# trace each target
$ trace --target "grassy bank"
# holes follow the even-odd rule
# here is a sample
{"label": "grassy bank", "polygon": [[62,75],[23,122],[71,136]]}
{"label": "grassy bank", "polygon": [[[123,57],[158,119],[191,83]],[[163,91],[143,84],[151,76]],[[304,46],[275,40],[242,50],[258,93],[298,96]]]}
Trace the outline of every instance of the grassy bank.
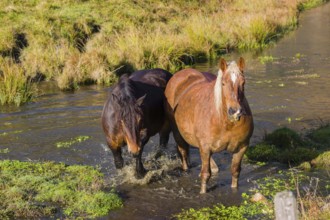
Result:
{"label": "grassy bank", "polygon": [[[238,206],[225,206],[221,204],[217,204],[212,207],[207,207],[200,209],[192,209],[184,210],[173,217],[180,220],[203,219],[274,219],[274,198],[277,192],[288,190],[293,191],[297,199],[299,214],[300,219],[312,220],[330,218],[330,211],[329,207],[330,203],[329,193],[330,187],[329,175],[330,165],[330,153],[329,149],[330,143],[330,124],[325,124],[303,136],[288,128],[282,128],[266,135],[262,142],[249,148],[246,154],[248,159],[253,162],[263,162],[262,165],[266,165],[267,162],[274,161],[289,164],[291,166],[296,165],[296,167],[284,171],[280,171],[268,177],[254,180],[254,186],[247,192],[242,194],[242,203]],[[313,172],[307,173],[305,170],[312,171],[315,169],[322,169],[324,174],[318,176],[313,178]]]}
{"label": "grassy bank", "polygon": [[67,166],[63,164],[56,164],[51,162],[35,163],[4,160],[0,162],[0,219],[34,219],[44,217],[53,217],[55,216],[68,219],[73,218],[93,218],[105,215],[111,210],[122,206],[122,201],[116,194],[109,189],[106,190],[106,186],[102,174],[97,170],[91,167],[74,165],[75,166]]}
{"label": "grassy bank", "polygon": [[[237,0],[212,0],[208,1],[192,0],[188,2],[174,0],[164,1],[128,1],[82,0],[78,1],[68,0],[47,1],[43,0],[26,1],[22,0],[14,1],[5,0],[0,2],[0,21],[3,25],[0,30],[0,54],[3,59],[13,59],[9,66],[14,69],[19,67],[23,72],[25,77],[35,80],[56,80],[60,89],[76,89],[79,85],[88,83],[111,84],[116,80],[116,73],[129,72],[135,69],[159,67],[172,71],[178,70],[186,65],[199,60],[212,59],[233,49],[259,49],[280,37],[286,32],[295,28],[298,20],[299,10],[319,4],[327,0],[297,0],[281,1],[271,0],[259,1]],[[0,83],[7,73],[1,63]],[[11,98],[7,98],[3,103],[11,102]]]}

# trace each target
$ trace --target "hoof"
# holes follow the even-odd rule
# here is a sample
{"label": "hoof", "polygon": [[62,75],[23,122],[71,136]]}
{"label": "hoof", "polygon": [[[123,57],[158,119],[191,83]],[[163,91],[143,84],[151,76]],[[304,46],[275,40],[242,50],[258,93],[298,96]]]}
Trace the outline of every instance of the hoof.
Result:
{"label": "hoof", "polygon": [[116,169],[122,169],[124,164],[123,161],[115,161],[115,165]]}
{"label": "hoof", "polygon": [[137,179],[143,179],[148,171],[147,170],[143,170],[143,171],[138,172],[137,171],[135,175]]}
{"label": "hoof", "polygon": [[166,155],[165,154],[165,152],[163,150],[159,149],[156,153],[154,157],[155,157],[156,160],[162,156]]}
{"label": "hoof", "polygon": [[202,184],[201,187],[200,194],[204,194],[208,191],[207,190],[206,184]]}

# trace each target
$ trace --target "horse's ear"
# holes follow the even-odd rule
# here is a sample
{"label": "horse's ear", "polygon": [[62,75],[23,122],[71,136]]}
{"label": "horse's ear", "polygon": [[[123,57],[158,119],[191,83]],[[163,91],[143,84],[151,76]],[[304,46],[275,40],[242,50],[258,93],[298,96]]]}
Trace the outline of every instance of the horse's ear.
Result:
{"label": "horse's ear", "polygon": [[238,60],[238,65],[241,72],[243,73],[245,68],[245,62],[244,58],[240,57],[239,62]]}
{"label": "horse's ear", "polygon": [[145,95],[136,100],[136,105],[141,106],[146,96],[146,93]]}
{"label": "horse's ear", "polygon": [[224,74],[227,68],[227,63],[222,57],[219,62],[219,67]]}
{"label": "horse's ear", "polygon": [[118,102],[119,100],[119,98],[117,97],[118,96],[112,93],[111,95],[113,100]]}
{"label": "horse's ear", "polygon": [[129,79],[129,77],[127,73],[123,74],[122,74],[119,79],[119,82]]}

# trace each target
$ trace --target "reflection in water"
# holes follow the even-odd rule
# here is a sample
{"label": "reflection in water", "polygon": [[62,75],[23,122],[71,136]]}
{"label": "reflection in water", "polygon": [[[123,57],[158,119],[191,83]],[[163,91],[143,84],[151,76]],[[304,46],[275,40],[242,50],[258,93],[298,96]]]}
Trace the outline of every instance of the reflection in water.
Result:
{"label": "reflection in water", "polygon": [[[121,210],[110,214],[109,219],[164,219],[183,208],[208,206],[220,202],[226,205],[239,204],[241,193],[251,186],[254,179],[269,173],[271,167],[257,168],[245,163],[240,181],[241,186],[237,192],[233,192],[230,188],[231,177],[230,172],[230,154],[223,153],[215,156],[220,168],[220,174],[210,180],[211,192],[204,196],[199,195],[199,180],[200,162],[198,149],[191,149],[191,160],[194,166],[189,173],[183,173],[178,169],[179,165],[177,158],[173,156],[175,152],[175,144],[172,137],[169,144],[168,154],[172,155],[160,162],[153,161],[152,156],[158,137],[152,139],[146,147],[144,155],[144,162],[150,171],[149,185],[135,185],[127,184],[130,165],[120,175],[116,175],[111,154],[107,149],[100,123],[100,116],[104,102],[107,96],[107,88],[92,87],[84,87],[74,93],[64,93],[51,89],[33,103],[20,107],[8,107],[0,106],[0,159],[39,160],[49,160],[63,162],[69,164],[82,164],[100,166],[110,180],[114,180],[118,190],[125,199],[125,207]],[[306,12],[302,15],[300,28],[283,39],[272,48],[265,51],[257,56],[272,56],[274,61],[262,64],[254,54],[231,54],[227,60],[233,59],[237,60],[238,56],[243,56],[246,60],[247,68],[246,73],[246,93],[254,115],[255,129],[252,142],[258,141],[264,134],[280,126],[289,126],[301,131],[306,128],[316,126],[322,121],[329,122],[330,118],[329,108],[330,104],[329,90],[330,86],[330,18],[330,3],[319,8]],[[70,140],[80,136],[86,136],[91,137],[84,141],[75,143],[67,148],[57,148],[56,143]],[[216,63],[195,66],[202,71],[217,72]],[[128,164],[132,162],[132,158],[125,154],[125,160]],[[50,85],[45,83],[45,88]]]}

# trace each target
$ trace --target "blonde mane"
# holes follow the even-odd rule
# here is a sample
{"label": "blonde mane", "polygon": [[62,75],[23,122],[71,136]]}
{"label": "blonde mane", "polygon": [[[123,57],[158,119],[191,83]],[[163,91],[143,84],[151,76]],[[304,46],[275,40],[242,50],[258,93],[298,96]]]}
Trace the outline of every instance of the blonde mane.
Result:
{"label": "blonde mane", "polygon": [[[223,72],[220,68],[218,71],[218,74],[214,88],[214,99],[215,107],[218,113],[220,114],[222,110],[222,82]],[[235,83],[235,82],[241,73],[241,72],[236,62],[235,61],[231,61],[227,67],[226,71],[229,75],[230,74],[232,82]]]}
{"label": "blonde mane", "polygon": [[214,88],[214,97],[215,107],[218,113],[220,114],[221,110],[222,102],[222,77],[223,73],[221,69],[219,69],[218,72],[218,74]]}

